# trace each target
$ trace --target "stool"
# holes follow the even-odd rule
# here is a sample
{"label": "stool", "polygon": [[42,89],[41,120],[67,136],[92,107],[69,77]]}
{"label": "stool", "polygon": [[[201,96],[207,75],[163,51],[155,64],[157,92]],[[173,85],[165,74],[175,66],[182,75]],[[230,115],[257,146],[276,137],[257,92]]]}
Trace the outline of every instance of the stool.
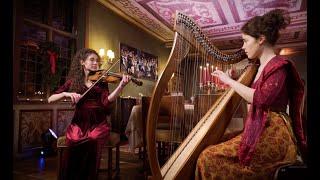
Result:
{"label": "stool", "polygon": [[[106,148],[108,151],[108,162],[107,169],[98,169],[98,172],[101,172],[106,170],[107,172],[108,179],[112,179],[116,177],[119,174],[120,170],[119,162],[120,160],[120,148],[119,150],[120,142],[120,134],[114,132],[110,132],[110,134],[103,148]],[[59,177],[60,171],[60,164],[62,159],[63,151],[68,147],[66,144],[66,136],[60,136],[57,141],[58,161],[58,165],[57,172]],[[114,148],[116,149],[115,168],[112,167],[112,152]]]}
{"label": "stool", "polygon": [[181,136],[179,131],[175,131],[173,132],[169,130],[163,129],[157,129],[156,132],[156,139],[158,151],[157,151],[160,164],[161,166],[167,160],[169,153],[173,150],[169,148],[173,146],[174,150],[180,145],[183,140]]}
{"label": "stool", "polygon": [[276,169],[273,179],[276,180],[294,179],[308,179],[308,170],[306,165],[302,163],[298,162],[297,163],[289,164],[281,166],[280,167]]}

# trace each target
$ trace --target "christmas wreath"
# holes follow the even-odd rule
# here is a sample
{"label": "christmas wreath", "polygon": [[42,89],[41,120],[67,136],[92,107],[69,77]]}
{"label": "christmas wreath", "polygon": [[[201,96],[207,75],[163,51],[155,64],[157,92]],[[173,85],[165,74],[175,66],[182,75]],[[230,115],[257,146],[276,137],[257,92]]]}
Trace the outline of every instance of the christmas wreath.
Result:
{"label": "christmas wreath", "polygon": [[49,86],[50,90],[51,91],[52,91],[59,86],[62,75],[63,66],[62,68],[63,63],[59,56],[60,54],[60,50],[58,46],[53,42],[44,42],[39,44],[39,53],[40,57],[43,67],[41,68],[41,72],[43,80],[43,83]]}

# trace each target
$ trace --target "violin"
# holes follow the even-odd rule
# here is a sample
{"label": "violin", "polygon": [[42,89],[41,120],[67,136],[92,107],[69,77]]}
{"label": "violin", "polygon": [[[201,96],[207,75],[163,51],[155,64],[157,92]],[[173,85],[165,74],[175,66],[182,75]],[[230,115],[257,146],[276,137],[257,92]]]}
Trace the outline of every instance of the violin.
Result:
{"label": "violin", "polygon": [[[104,70],[90,71],[88,75],[88,79],[94,82],[80,97],[79,100],[83,98],[95,85],[101,81],[104,82],[109,83],[107,82],[115,83],[119,82],[122,78],[122,74],[114,73],[109,71],[117,64],[115,62],[108,70]],[[132,77],[131,76],[131,81],[139,86],[141,86],[143,83],[140,81]],[[116,61],[119,62],[120,60]]]}
{"label": "violin", "polygon": [[[104,70],[98,70],[96,71],[90,71],[88,75],[88,79],[95,82],[95,81],[100,80],[103,82],[108,83],[119,83],[122,78],[122,74],[118,73],[110,72],[106,72],[105,74]],[[131,76],[130,77],[132,82],[139,86],[142,86],[143,82],[136,79]]]}

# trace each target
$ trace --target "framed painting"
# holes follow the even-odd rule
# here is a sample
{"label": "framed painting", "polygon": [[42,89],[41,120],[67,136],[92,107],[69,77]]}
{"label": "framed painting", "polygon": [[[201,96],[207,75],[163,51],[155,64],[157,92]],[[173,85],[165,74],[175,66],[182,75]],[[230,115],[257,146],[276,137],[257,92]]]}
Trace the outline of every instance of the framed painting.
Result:
{"label": "framed painting", "polygon": [[120,43],[120,70],[121,72],[125,72],[131,75],[136,78],[151,80],[157,80],[158,76],[158,57],[149,53],[140,50],[122,43]]}

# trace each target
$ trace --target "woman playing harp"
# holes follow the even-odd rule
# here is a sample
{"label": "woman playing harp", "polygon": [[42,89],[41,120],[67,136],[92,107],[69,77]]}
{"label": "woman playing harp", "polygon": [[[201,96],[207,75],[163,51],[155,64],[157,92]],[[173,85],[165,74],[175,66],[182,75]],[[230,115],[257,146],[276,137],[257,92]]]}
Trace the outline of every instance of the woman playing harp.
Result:
{"label": "woman playing harp", "polygon": [[[165,67],[158,80],[153,91],[148,109],[146,132],[148,157],[153,179],[183,179],[186,177],[193,177],[197,159],[202,150],[209,145],[217,143],[222,136],[231,119],[239,104],[241,97],[232,90],[212,77],[211,73],[214,68],[219,69],[226,69],[243,60],[246,56],[243,50],[237,51],[235,53],[225,54],[212,44],[201,29],[193,19],[182,13],[177,12],[175,18],[175,23],[174,27],[175,33],[172,49]],[[257,66],[253,65],[244,69],[237,81],[244,84],[249,85],[253,79]],[[172,92],[170,96],[164,96],[168,83],[170,83],[170,91]],[[188,104],[184,102],[194,96],[194,104]]]}
{"label": "woman playing harp", "polygon": [[[274,46],[278,38],[279,30],[285,28],[290,22],[289,16],[282,10],[272,10],[264,15],[255,17],[250,20],[241,28],[243,41],[244,41],[243,47],[249,59],[259,59],[260,65],[253,83],[248,87],[233,80],[224,72],[217,70],[212,73],[217,77],[232,88],[250,104],[249,110],[245,124],[244,132],[234,138],[220,144],[208,146],[200,155],[197,162],[196,173],[196,179],[268,179],[272,178],[273,174],[277,167],[286,164],[294,163],[297,159],[298,155],[304,155],[307,146],[305,137],[303,132],[301,115],[304,93],[304,85],[292,62],[283,57],[277,56],[274,51]],[[289,101],[289,106],[290,116],[285,112]]]}

